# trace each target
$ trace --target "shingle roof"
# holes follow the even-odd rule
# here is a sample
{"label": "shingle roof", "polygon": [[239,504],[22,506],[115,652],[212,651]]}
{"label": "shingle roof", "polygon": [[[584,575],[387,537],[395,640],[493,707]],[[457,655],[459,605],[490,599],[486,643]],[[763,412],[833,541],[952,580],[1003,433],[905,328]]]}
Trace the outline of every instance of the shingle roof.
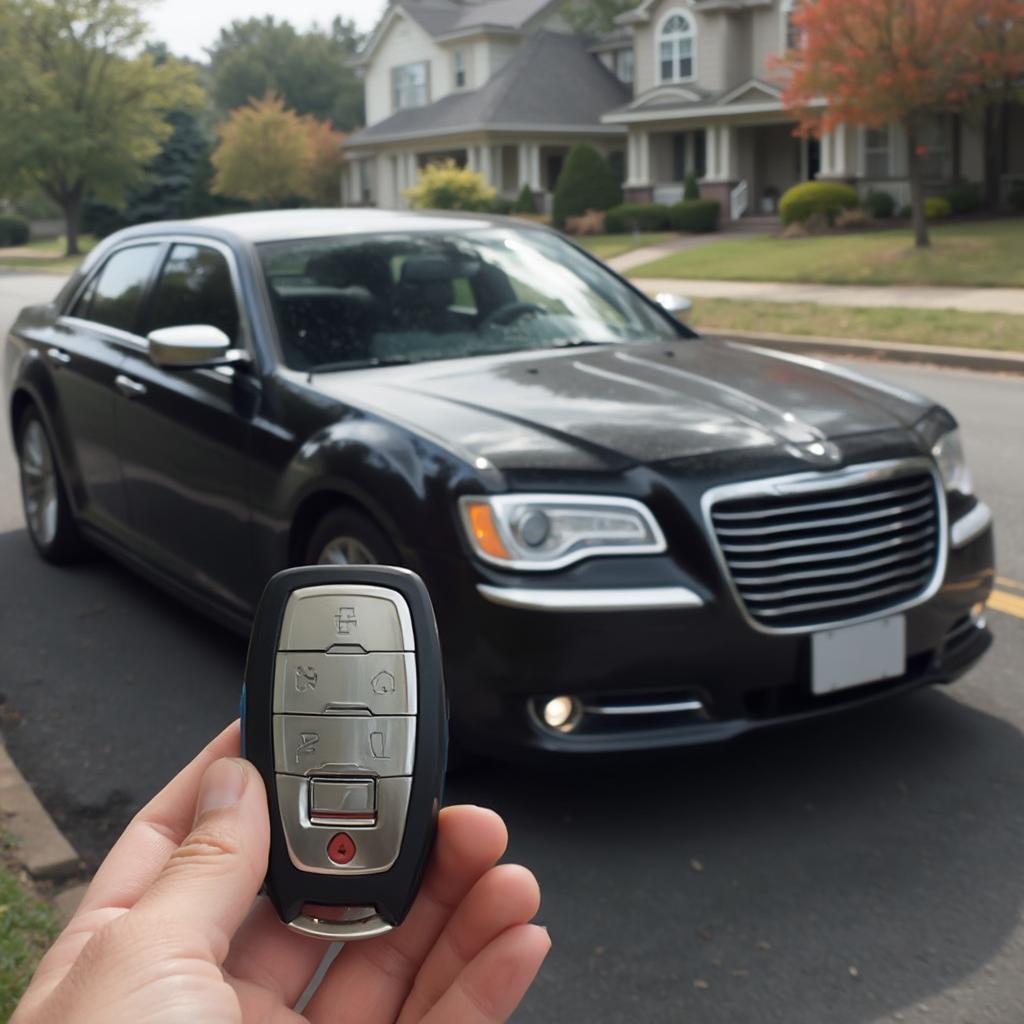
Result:
{"label": "shingle roof", "polygon": [[431,35],[436,36],[483,26],[517,29],[521,28],[546,7],[551,6],[552,0],[484,0],[478,3],[461,3],[456,0],[401,0],[397,5]]}
{"label": "shingle roof", "polygon": [[587,126],[607,130],[601,123],[601,114],[626,102],[632,92],[587,51],[587,41],[575,36],[541,30],[530,36],[512,59],[479,90],[451,93],[427,106],[402,110],[347,138],[347,147],[432,133],[440,134],[482,126],[488,129],[529,125],[539,131],[569,126]]}

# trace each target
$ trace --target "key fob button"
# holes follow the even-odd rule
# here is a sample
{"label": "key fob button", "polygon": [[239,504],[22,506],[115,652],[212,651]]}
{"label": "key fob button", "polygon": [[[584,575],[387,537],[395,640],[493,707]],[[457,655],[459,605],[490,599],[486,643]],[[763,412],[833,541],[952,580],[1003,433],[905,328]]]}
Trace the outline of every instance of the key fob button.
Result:
{"label": "key fob button", "polygon": [[371,779],[314,779],[309,782],[310,789],[309,812],[311,820],[316,823],[333,824],[343,824],[355,826],[372,826],[376,819],[376,802],[375,781]]}
{"label": "key fob button", "polygon": [[326,651],[334,647],[356,646],[368,651],[402,651],[415,649],[410,612],[400,594],[380,588],[339,585],[310,587],[295,591],[289,599],[285,610],[278,648],[282,651]]}
{"label": "key fob button", "polygon": [[383,777],[412,775],[415,750],[416,718],[410,717],[274,715],[274,751],[276,772],[296,775],[368,773]]}
{"label": "key fob button", "polygon": [[375,715],[415,714],[417,710],[415,656],[411,653],[292,653],[277,654],[275,666],[274,713],[321,715],[328,713],[369,712]]}

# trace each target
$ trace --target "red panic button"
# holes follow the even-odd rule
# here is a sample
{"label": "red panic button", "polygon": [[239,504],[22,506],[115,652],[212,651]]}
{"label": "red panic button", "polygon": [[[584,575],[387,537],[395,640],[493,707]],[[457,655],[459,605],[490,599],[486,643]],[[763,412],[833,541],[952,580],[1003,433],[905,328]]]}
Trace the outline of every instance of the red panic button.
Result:
{"label": "red panic button", "polygon": [[356,844],[348,833],[341,832],[332,837],[327,846],[327,854],[331,861],[339,865],[347,865],[356,855]]}

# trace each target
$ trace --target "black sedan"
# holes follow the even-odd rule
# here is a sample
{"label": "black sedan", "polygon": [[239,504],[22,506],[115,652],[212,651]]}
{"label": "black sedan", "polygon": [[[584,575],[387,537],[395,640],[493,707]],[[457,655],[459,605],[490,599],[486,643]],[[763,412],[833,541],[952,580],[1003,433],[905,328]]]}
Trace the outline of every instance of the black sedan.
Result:
{"label": "black sedan", "polygon": [[287,565],[326,562],[398,563],[422,574],[437,604],[457,741],[485,751],[634,749],[723,739],[760,726],[824,713],[927,683],[948,683],[973,665],[991,643],[983,612],[993,579],[992,515],[973,492],[954,419],[928,399],[811,359],[698,336],[601,264],[553,232],[516,221],[465,215],[306,210],[155,224],[119,232],[94,250],[51,304],[25,309],[7,337],[4,368],[29,532],[44,559],[67,562],[89,541],[235,628],[246,629],[266,578]]}

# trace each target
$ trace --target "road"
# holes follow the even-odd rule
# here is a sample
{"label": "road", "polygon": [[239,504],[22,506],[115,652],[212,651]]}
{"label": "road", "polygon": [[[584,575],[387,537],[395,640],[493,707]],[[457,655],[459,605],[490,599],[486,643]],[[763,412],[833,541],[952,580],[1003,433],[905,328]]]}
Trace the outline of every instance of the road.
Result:
{"label": "road", "polygon": [[[509,857],[532,866],[544,886],[543,920],[552,930],[554,953],[516,1019],[541,1023],[675,1021],[687,1024],[866,1024],[898,1020],[920,1024],[1007,1024],[1024,1019],[1024,691],[1024,619],[993,610],[997,645],[975,673],[951,689],[930,691],[824,723],[762,735],[727,747],[643,760],[623,760],[556,771],[486,764],[450,781],[449,800],[489,804],[506,816],[513,833]],[[1,684],[4,735],[18,764],[87,860],[94,864],[129,817],[197,748],[235,714],[245,645],[101,557],[68,571],[50,568],[35,558],[23,530],[7,436],[0,438],[0,560],[6,582],[0,597]],[[1024,576],[1023,380],[932,369],[859,363],[858,369],[929,392],[952,407],[963,424],[978,489],[998,513],[1001,575],[1008,593]],[[5,324],[34,279],[0,278],[0,323]]]}

